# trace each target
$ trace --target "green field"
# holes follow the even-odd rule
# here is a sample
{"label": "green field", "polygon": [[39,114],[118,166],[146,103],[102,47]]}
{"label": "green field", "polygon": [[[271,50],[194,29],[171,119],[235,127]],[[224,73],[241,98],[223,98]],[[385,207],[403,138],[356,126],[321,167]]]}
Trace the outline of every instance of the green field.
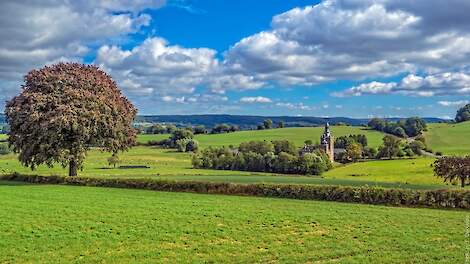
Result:
{"label": "green field", "polygon": [[0,134],[0,140],[4,140],[7,139],[7,135],[3,134]]}
{"label": "green field", "polygon": [[205,262],[218,263],[230,261],[242,263],[303,263],[307,262],[378,263],[463,263],[465,242],[464,227],[468,212],[443,210],[387,207],[340,203],[281,199],[157,192],[139,190],[62,186],[34,185],[22,185],[0,182],[0,199],[2,203],[0,217],[0,263],[126,263],[133,262],[146,263]]}
{"label": "green field", "polygon": [[470,122],[463,122],[465,123],[451,124],[428,124],[428,130],[425,134],[426,140],[428,144],[432,149],[434,151],[440,151],[448,155],[470,155]]}
{"label": "green field", "polygon": [[[196,135],[195,138],[199,142],[202,147],[213,146],[228,146],[230,145],[237,146],[242,142],[253,140],[278,140],[287,139],[295,143],[297,147],[301,147],[304,144],[305,140],[312,140],[314,143],[319,141],[321,135],[324,129],[323,127],[297,127],[295,128],[285,128],[279,129],[259,130],[243,131],[232,133]],[[383,133],[366,129],[362,127],[342,126],[332,126],[331,129],[333,136],[338,137],[353,134],[363,134],[367,136],[370,147],[371,146],[377,147],[382,144]],[[144,143],[150,140],[161,140],[169,137],[169,135],[158,135],[138,135],[138,142]]]}

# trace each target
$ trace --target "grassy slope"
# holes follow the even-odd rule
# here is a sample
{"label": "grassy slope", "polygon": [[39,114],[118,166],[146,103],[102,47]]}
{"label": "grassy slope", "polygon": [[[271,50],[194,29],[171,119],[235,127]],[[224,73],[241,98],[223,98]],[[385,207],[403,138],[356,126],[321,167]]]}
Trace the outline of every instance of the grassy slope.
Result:
{"label": "grassy slope", "polygon": [[[200,143],[202,147],[211,146],[227,146],[232,145],[236,146],[243,142],[250,140],[270,140],[287,139],[293,141],[298,147],[302,146],[305,140],[309,139],[314,142],[318,142],[323,131],[323,127],[306,127],[302,128],[288,128],[264,130],[243,131],[225,134],[205,135],[196,135],[196,138]],[[361,127],[339,126],[334,126],[331,128],[333,136],[338,137],[353,134],[364,134],[367,136],[370,146],[377,146],[381,145],[383,134],[379,132],[365,129]],[[160,140],[168,137],[168,135],[139,135],[139,142],[146,142],[150,140]]]}
{"label": "grassy slope", "polygon": [[110,263],[201,262],[221,262],[234,261],[242,263],[269,262],[300,263],[309,262],[386,263],[463,263],[464,247],[463,225],[466,213],[462,211],[445,211],[426,209],[402,208],[296,200],[155,192],[137,190],[41,185],[4,185],[0,184],[0,199],[2,203],[0,216],[0,262],[13,263],[27,262],[36,263],[62,263],[66,262],[87,263],[105,262]]}
{"label": "grassy slope", "polygon": [[445,154],[466,155],[470,154],[470,122],[463,122],[465,123],[453,124],[428,124],[428,130],[425,134],[428,145],[435,151],[440,151]]}
{"label": "grassy slope", "polygon": [[431,165],[435,160],[431,158],[418,158],[416,159],[388,160],[361,162],[350,164],[336,168],[325,173],[323,176],[327,178],[334,179],[363,180],[383,182],[400,182],[410,184],[442,184],[442,180],[434,176]]}
{"label": "grassy slope", "polygon": [[4,134],[0,134],[0,140],[7,139],[7,135]]}

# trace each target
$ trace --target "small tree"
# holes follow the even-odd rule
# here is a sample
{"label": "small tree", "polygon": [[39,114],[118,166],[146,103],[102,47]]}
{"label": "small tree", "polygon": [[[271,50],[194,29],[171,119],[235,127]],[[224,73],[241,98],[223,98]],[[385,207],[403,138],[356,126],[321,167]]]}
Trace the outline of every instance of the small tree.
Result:
{"label": "small tree", "polygon": [[434,171],[435,175],[444,179],[444,182],[448,181],[459,180],[463,189],[467,183],[465,182],[470,180],[470,156],[462,157],[451,156],[449,157],[442,157],[437,159],[434,163]]}
{"label": "small tree", "polygon": [[45,164],[51,168],[57,162],[64,167],[69,166],[69,176],[76,176],[78,169],[82,167],[88,150],[92,147],[100,148],[105,151],[115,153],[126,150],[135,144],[136,132],[132,125],[137,111],[134,107],[122,94],[110,76],[95,66],[72,63],[61,63],[51,66],[47,66],[39,70],[32,70],[25,77],[22,93],[7,103],[5,111],[11,129],[8,140],[14,151],[19,153],[18,158],[23,165],[34,169],[41,164]]}
{"label": "small tree", "polygon": [[279,121],[277,125],[278,128],[284,128],[285,126],[284,122],[283,121]]}
{"label": "small tree", "polygon": [[114,154],[110,157],[109,157],[107,161],[108,161],[109,166],[113,166],[115,168],[117,167],[115,166],[121,163],[121,161],[117,153],[112,153]]}
{"label": "small tree", "polygon": [[271,119],[267,119],[263,121],[263,125],[265,129],[271,129],[273,124],[273,121]]}
{"label": "small tree", "polygon": [[470,120],[470,104],[468,104],[458,110],[455,119],[455,121],[459,123],[459,122],[463,122],[468,121]]}
{"label": "small tree", "polygon": [[387,135],[383,138],[383,144],[379,149],[378,158],[388,157],[390,159],[398,155],[401,145],[401,140],[395,136]]}
{"label": "small tree", "polygon": [[361,144],[357,143],[352,143],[347,146],[346,151],[348,157],[351,161],[355,162],[362,157],[362,155],[363,149]]}

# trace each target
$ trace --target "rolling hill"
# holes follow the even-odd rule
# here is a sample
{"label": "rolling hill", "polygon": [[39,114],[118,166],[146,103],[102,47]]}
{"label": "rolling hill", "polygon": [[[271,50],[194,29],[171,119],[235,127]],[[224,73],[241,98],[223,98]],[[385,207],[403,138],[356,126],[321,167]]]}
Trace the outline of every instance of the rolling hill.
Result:
{"label": "rolling hill", "polygon": [[428,124],[428,130],[425,134],[426,139],[427,143],[432,150],[442,152],[448,155],[466,155],[470,154],[470,122],[462,122],[464,123],[452,124],[441,123],[437,124]]}

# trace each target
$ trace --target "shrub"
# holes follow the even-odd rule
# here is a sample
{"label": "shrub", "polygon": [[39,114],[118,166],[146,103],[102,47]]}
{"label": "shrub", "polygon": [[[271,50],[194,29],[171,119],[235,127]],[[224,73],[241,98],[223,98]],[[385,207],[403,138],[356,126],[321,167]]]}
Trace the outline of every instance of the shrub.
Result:
{"label": "shrub", "polygon": [[234,195],[244,195],[309,200],[319,200],[356,203],[420,207],[470,209],[470,191],[466,190],[422,190],[400,189],[390,189],[364,186],[360,187],[316,185],[298,185],[250,184],[215,183],[203,182],[185,182],[165,181],[146,179],[114,179],[49,176],[22,175],[15,173],[15,174],[0,176],[0,180],[18,181],[43,184],[60,184],[84,186],[109,187],[121,188],[144,189],[158,191],[185,192]]}
{"label": "shrub", "polygon": [[189,138],[184,138],[176,141],[176,146],[178,151],[181,152],[195,152],[198,150],[199,144],[196,140]]}
{"label": "shrub", "polygon": [[11,149],[9,148],[8,144],[2,143],[0,143],[0,155],[6,155],[10,153],[11,153]]}

